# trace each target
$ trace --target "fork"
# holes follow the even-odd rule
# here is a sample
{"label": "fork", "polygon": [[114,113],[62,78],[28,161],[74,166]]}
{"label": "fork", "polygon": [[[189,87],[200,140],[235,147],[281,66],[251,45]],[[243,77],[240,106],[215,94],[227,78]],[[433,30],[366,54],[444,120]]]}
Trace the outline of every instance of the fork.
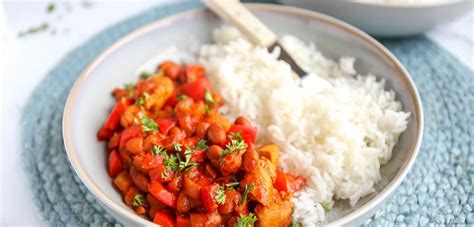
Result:
{"label": "fork", "polygon": [[[236,0],[204,0],[203,2],[207,5],[210,10],[229,23],[236,27],[254,44],[266,47],[271,52],[277,48],[281,49],[278,59],[282,60],[289,64],[293,72],[294,72],[302,79],[307,77],[308,73],[303,70],[288,53],[278,41],[276,34],[274,33],[254,15],[241,3]],[[318,77],[318,80],[322,80],[327,83],[329,83],[323,79]]]}

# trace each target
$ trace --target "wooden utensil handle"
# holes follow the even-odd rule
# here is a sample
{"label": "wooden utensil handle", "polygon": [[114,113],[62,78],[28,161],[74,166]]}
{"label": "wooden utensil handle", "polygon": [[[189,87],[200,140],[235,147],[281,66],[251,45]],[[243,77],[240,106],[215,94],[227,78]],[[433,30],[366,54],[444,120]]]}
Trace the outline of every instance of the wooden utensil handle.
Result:
{"label": "wooden utensil handle", "polygon": [[242,4],[236,0],[204,0],[203,2],[214,12],[229,23],[235,26],[252,42],[258,45],[262,45],[268,47],[276,42],[277,38],[275,34],[267,27],[256,17]]}

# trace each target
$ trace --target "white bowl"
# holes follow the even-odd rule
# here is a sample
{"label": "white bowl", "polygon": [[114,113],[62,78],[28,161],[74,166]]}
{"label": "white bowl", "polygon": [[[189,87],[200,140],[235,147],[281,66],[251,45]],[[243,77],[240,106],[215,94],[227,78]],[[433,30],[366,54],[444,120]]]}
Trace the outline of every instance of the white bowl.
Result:
{"label": "white bowl", "polygon": [[463,15],[473,9],[473,0],[453,0],[413,3],[408,4],[396,3],[383,3],[360,1],[334,0],[280,0],[286,4],[313,10],[330,15],[349,23],[361,29],[366,32],[376,36],[406,36],[413,35],[425,32],[439,25],[447,23]]}
{"label": "white bowl", "polygon": [[[221,20],[205,9],[197,9],[165,18],[145,26],[127,35],[106,50],[86,68],[72,88],[65,107],[63,119],[63,133],[66,150],[72,166],[84,184],[103,206],[123,224],[136,226],[151,225],[151,222],[138,216],[122,202],[121,196],[114,188],[106,170],[106,154],[103,142],[97,141],[96,134],[114,103],[111,93],[112,89],[137,79],[136,69],[158,52],[174,45],[179,49],[186,50],[197,42],[201,43],[210,42],[211,30],[220,24]],[[326,56],[336,58],[343,56],[355,56],[358,60],[354,67],[363,74],[370,72],[386,79],[388,88],[393,89],[404,106],[404,111],[412,112],[407,129],[402,135],[389,163],[381,169],[383,179],[376,186],[377,192],[360,200],[354,208],[340,201],[328,214],[328,222],[335,225],[356,224],[371,216],[389,197],[407,174],[415,159],[422,138],[423,120],[421,102],[413,81],[398,60],[385,48],[371,37],[349,25],[333,18],[310,11],[284,6],[260,4],[246,5],[271,28],[278,34],[292,34],[305,40],[315,42]]]}

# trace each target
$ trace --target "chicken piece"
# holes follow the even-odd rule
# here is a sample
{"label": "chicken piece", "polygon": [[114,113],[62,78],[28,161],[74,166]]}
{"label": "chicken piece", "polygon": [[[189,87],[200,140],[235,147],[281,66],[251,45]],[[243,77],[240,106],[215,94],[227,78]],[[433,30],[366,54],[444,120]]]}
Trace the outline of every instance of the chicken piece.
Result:
{"label": "chicken piece", "polygon": [[254,211],[257,218],[256,226],[259,227],[269,226],[276,227],[288,227],[291,222],[291,215],[293,207],[292,203],[287,200],[280,200],[280,201],[269,206],[265,206],[261,204],[257,205]]}
{"label": "chicken piece", "polygon": [[276,178],[276,169],[274,165],[270,161],[266,159],[259,159],[255,168],[252,172],[246,174],[244,178],[241,183],[241,188],[244,192],[246,188],[251,187],[249,191],[249,195],[251,199],[255,200],[261,203],[265,206],[268,206],[278,201],[279,197],[278,192],[273,185]]}
{"label": "chicken piece", "polygon": [[258,150],[258,154],[262,157],[264,157],[271,161],[274,165],[278,165],[280,157],[279,155],[280,153],[279,148],[274,144],[270,144],[264,146]]}

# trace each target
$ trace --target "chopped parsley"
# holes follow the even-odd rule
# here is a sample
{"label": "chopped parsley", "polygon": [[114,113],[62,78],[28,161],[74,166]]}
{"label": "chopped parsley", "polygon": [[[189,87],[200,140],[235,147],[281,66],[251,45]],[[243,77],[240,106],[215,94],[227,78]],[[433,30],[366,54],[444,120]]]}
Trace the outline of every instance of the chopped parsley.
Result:
{"label": "chopped parsley", "polygon": [[246,216],[242,215],[238,218],[236,223],[235,223],[234,227],[249,227],[253,226],[253,224],[257,221],[257,217],[251,212]]}
{"label": "chopped parsley", "polygon": [[55,4],[53,3],[49,3],[47,6],[47,10],[46,8],[47,13],[52,13],[55,9]]}
{"label": "chopped parsley", "polygon": [[197,144],[195,147],[195,149],[199,150],[203,149],[206,150],[208,149],[208,145],[206,145],[207,141],[203,139],[201,139]]}
{"label": "chopped parsley", "polygon": [[327,212],[330,210],[329,205],[325,200],[324,202],[323,202],[320,204],[326,213]]}
{"label": "chopped parsley", "polygon": [[142,72],[139,77],[139,78],[144,80],[148,79],[151,75],[150,73],[146,72]]}
{"label": "chopped parsley", "polygon": [[181,146],[181,144],[177,143],[173,145],[174,150],[177,152],[181,152],[182,151]]}
{"label": "chopped parsley", "polygon": [[211,93],[207,90],[205,92],[205,99],[206,103],[211,104],[211,105],[215,103],[214,99],[213,98]]}
{"label": "chopped parsley", "polygon": [[211,113],[211,107],[210,109],[209,105],[205,104],[205,114],[208,115]]}
{"label": "chopped parsley", "polygon": [[181,94],[176,98],[180,101],[186,98],[187,96],[183,94]]}
{"label": "chopped parsley", "polygon": [[169,175],[165,172],[163,172],[162,174],[161,172],[161,177],[162,179],[166,179],[168,176]]}
{"label": "chopped parsley", "polygon": [[229,189],[239,185],[241,183],[237,182],[235,182],[231,183],[225,184],[226,188],[228,188]]}
{"label": "chopped parsley", "polygon": [[219,204],[223,205],[224,204],[226,199],[225,189],[222,185],[217,191],[215,195],[214,196],[215,201]]}
{"label": "chopped parsley", "polygon": [[136,86],[132,83],[128,83],[124,84],[124,89],[128,90],[131,89],[132,89]]}
{"label": "chopped parsley", "polygon": [[153,155],[157,155],[159,154],[163,156],[164,152],[165,154],[166,152],[163,147],[159,146],[156,146],[156,145],[152,147],[152,153]]}
{"label": "chopped parsley", "polygon": [[188,148],[187,147],[185,153],[185,158],[184,162],[183,159],[182,161],[179,155],[177,155],[177,158],[179,162],[178,165],[178,171],[181,171],[194,166],[197,166],[198,164],[194,162],[190,162],[190,160],[192,156],[192,149]]}
{"label": "chopped parsley", "polygon": [[143,96],[146,101],[148,99],[150,95],[146,92],[145,93],[144,91]]}
{"label": "chopped parsley", "polygon": [[45,31],[49,28],[49,24],[45,23],[44,23],[40,25],[35,27],[32,27],[24,31],[22,31],[18,33],[18,37],[22,37],[33,34],[39,33]]}
{"label": "chopped parsley", "polygon": [[158,126],[156,122],[152,119],[149,118],[145,115],[144,114],[141,120],[142,128],[143,133],[144,132],[149,132],[156,131],[158,130]]}
{"label": "chopped parsley", "polygon": [[143,197],[142,195],[137,193],[138,194],[134,194],[136,195],[134,196],[132,205],[135,206],[141,206],[143,203]]}
{"label": "chopped parsley", "polygon": [[231,139],[231,142],[227,144],[226,145],[226,149],[222,152],[221,157],[224,157],[233,152],[243,150],[247,148],[247,145],[241,136],[241,132],[236,132],[238,133],[232,133],[229,135],[229,139]]}
{"label": "chopped parsley", "polygon": [[139,98],[135,101],[136,106],[137,105],[142,106],[143,105],[145,101],[144,98],[141,97]]}
{"label": "chopped parsley", "polygon": [[244,196],[243,194],[241,201],[240,202],[240,204],[244,204],[245,200],[247,199],[249,191],[255,186],[253,185],[255,184],[251,183],[245,186]]}
{"label": "chopped parsley", "polygon": [[299,224],[295,221],[293,220],[290,226],[293,227],[299,227]]}

